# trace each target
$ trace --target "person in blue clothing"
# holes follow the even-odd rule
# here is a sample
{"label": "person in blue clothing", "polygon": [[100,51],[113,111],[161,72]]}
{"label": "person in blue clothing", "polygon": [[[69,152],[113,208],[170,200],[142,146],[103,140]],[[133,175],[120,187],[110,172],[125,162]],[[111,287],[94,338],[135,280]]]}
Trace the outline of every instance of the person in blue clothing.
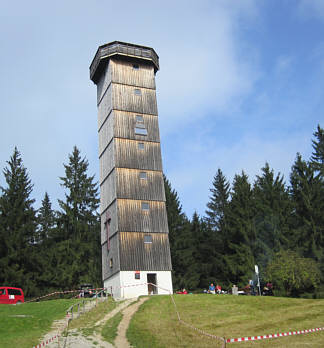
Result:
{"label": "person in blue clothing", "polygon": [[215,287],[213,283],[211,283],[209,287],[209,293],[214,294],[215,294]]}

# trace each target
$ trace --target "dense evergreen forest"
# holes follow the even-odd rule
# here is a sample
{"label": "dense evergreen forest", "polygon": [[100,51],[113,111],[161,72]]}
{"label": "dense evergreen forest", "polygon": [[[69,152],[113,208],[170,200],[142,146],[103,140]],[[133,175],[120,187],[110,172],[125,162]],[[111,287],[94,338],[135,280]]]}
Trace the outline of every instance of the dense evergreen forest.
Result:
{"label": "dense evergreen forest", "polygon": [[[324,130],[318,125],[312,141],[313,154],[307,161],[298,153],[292,167],[288,183],[266,163],[252,184],[244,171],[234,176],[233,182],[229,183],[222,170],[218,169],[211,184],[210,195],[206,208],[205,216],[201,217],[195,212],[190,220],[183,212],[177,193],[165,177],[165,184],[171,254],[172,258],[174,289],[185,288],[195,290],[207,288],[210,282],[219,283],[225,289],[235,284],[243,288],[254,275],[254,265],[259,265],[261,281],[272,281],[277,295],[311,297],[324,297]],[[96,286],[101,286],[101,263],[99,197],[98,183],[88,173],[88,161],[83,157],[75,146],[65,165],[65,176],[59,178],[65,196],[64,200],[58,200],[59,210],[53,210],[49,195],[45,192],[40,209],[35,210],[32,195],[33,184],[16,147],[3,172],[5,184],[0,193],[0,283],[23,288],[27,296],[37,296],[54,290],[78,288],[81,283],[91,283]]]}

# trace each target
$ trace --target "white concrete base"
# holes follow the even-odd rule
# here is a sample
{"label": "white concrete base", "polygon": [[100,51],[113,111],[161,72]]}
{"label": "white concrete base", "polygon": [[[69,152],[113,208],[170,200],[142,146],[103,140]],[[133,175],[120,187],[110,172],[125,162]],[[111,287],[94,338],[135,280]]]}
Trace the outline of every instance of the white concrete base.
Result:
{"label": "white concrete base", "polygon": [[[109,294],[112,290],[113,298],[118,299],[134,298],[142,295],[159,294],[164,294],[162,295],[173,293],[172,280],[171,275],[171,271],[140,271],[139,275],[141,279],[135,279],[135,271],[122,271],[109,278],[104,281],[104,286],[108,291]],[[156,284],[157,286],[153,292],[153,288],[147,285],[148,281],[147,274],[156,274]]]}

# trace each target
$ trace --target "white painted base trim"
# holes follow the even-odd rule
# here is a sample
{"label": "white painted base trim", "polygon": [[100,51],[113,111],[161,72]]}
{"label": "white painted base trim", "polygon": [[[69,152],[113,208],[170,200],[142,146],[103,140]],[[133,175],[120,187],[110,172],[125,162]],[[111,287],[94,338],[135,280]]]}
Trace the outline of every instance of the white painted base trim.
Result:
{"label": "white painted base trim", "polygon": [[156,274],[156,280],[157,290],[153,292],[162,295],[173,293],[172,279],[171,275],[171,271],[140,271],[140,279],[135,279],[135,271],[122,271],[109,278],[104,281],[104,287],[107,288],[109,293],[112,291],[114,299],[121,299],[132,298],[137,297],[143,295],[149,295],[149,286],[145,283],[148,283],[148,279],[147,274]]}

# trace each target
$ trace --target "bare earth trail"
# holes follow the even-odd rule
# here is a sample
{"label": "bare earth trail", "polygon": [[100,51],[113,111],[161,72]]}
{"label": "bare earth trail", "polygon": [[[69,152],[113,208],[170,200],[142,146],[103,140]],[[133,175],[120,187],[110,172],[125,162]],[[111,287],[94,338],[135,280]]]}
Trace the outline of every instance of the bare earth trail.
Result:
{"label": "bare earth trail", "polygon": [[[147,297],[141,299],[137,302],[133,303],[137,299],[130,299],[123,302],[110,312],[103,318],[94,324],[95,329],[91,335],[84,336],[81,329],[77,329],[69,330],[67,337],[60,337],[59,345],[57,340],[47,345],[47,347],[54,348],[58,347],[71,348],[127,348],[131,347],[126,337],[126,332],[131,319],[142,303],[148,299]],[[117,336],[113,346],[111,343],[104,341],[98,330],[103,324],[119,312],[123,312],[123,318],[118,327]],[[59,329],[65,326],[66,322],[66,318],[55,322],[54,321],[53,330],[46,335],[42,341],[45,341],[56,335]]]}

